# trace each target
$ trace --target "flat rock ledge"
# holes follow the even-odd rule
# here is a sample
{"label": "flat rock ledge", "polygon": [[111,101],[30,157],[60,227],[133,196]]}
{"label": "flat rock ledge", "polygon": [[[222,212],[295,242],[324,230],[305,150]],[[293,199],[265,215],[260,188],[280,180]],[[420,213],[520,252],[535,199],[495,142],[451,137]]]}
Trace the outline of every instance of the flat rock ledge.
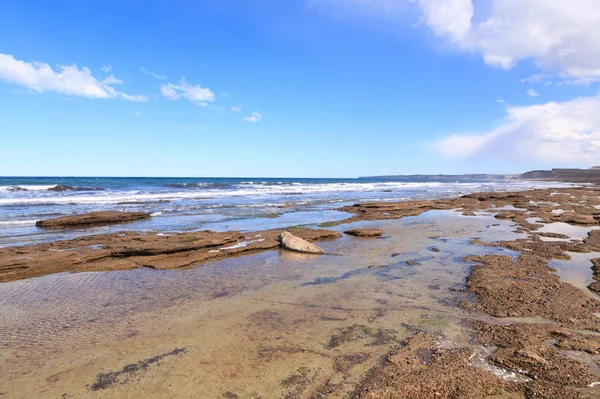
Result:
{"label": "flat rock ledge", "polygon": [[101,211],[99,212],[95,212],[71,216],[61,217],[39,221],[35,222],[37,227],[48,228],[74,228],[115,224],[129,222],[151,218],[151,214],[143,212],[131,212],[109,211]]}
{"label": "flat rock ledge", "polygon": [[344,233],[350,235],[358,237],[378,237],[383,235],[383,231],[380,229],[350,229],[352,230],[348,230],[344,231]]}
{"label": "flat rock ledge", "polygon": [[[0,283],[61,272],[83,272],[125,270],[143,267],[158,269],[173,269],[198,265],[202,262],[251,252],[275,249],[280,245],[278,237],[284,230],[271,230],[251,233],[229,232],[204,231],[174,234],[126,232],[85,236],[70,240],[51,242],[28,246],[19,246],[0,248]],[[296,236],[308,241],[329,240],[341,237],[340,233],[335,231],[294,228],[288,230]]]}

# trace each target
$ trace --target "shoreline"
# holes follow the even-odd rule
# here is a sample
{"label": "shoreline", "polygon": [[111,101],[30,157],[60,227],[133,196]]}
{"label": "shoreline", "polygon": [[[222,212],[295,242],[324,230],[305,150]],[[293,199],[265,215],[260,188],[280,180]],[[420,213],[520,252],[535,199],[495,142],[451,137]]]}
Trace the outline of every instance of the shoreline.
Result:
{"label": "shoreline", "polygon": [[[390,220],[419,215],[432,210],[457,210],[467,217],[481,211],[495,212],[498,219],[510,220],[519,225],[518,231],[532,233],[534,229],[542,227],[541,223],[531,223],[526,220],[538,217],[548,223],[564,223],[576,226],[600,226],[600,200],[596,200],[587,207],[570,202],[570,195],[600,194],[600,189],[584,187],[554,189],[541,189],[517,192],[489,192],[468,194],[457,198],[434,200],[415,200],[399,202],[368,202],[342,207],[336,210],[355,215],[342,220],[320,223],[321,230],[302,227],[293,227],[242,233],[237,231],[213,232],[209,230],[186,233],[174,233],[122,231],[110,234],[84,235],[74,239],[53,241],[32,245],[10,246],[0,248],[0,283],[61,272],[128,270],[140,267],[162,270],[197,266],[206,261],[258,251],[271,250],[278,247],[276,236],[283,231],[288,230],[309,241],[315,241],[340,238],[340,233],[324,229],[361,221]],[[591,248],[600,245],[600,235],[590,237]],[[561,200],[560,214],[556,212],[556,208],[548,205]],[[564,195],[551,195],[555,192],[569,193]],[[571,250],[580,251],[575,245]],[[541,237],[549,234],[537,233]]]}
{"label": "shoreline", "polygon": [[[594,397],[599,389],[591,387],[600,377],[591,367],[600,352],[600,319],[594,314],[600,312],[600,303],[581,289],[561,280],[549,265],[552,260],[570,259],[569,253],[592,254],[600,251],[600,227],[596,216],[600,215],[600,190],[590,187],[473,194],[449,200],[396,203],[365,203],[341,209],[355,214],[344,222],[384,226],[384,238],[345,238],[337,241],[349,242],[347,256],[360,257],[388,242],[386,233],[395,237],[411,225],[410,216],[426,216],[429,210],[455,211],[467,223],[472,215],[491,214],[499,223],[489,223],[485,232],[492,240],[481,240],[482,231],[468,229],[460,233],[468,242],[461,252],[448,252],[451,257],[461,254],[457,263],[469,268],[460,286],[448,287],[458,301],[448,309],[455,309],[473,343],[491,350],[484,358],[485,368],[473,365],[474,357],[478,357],[477,346],[467,344],[464,338],[448,342],[450,331],[406,325],[406,333],[394,338],[388,323],[377,327],[392,304],[382,299],[377,312],[365,321],[350,322],[336,314],[324,315],[339,326],[326,345],[334,352],[364,342],[368,343],[361,349],[335,358],[334,366],[348,375],[351,386],[334,379],[323,379],[316,369],[299,370],[281,382],[281,389],[294,394],[289,398],[336,397],[342,392],[353,398],[384,398],[387,392],[406,392],[414,397],[479,398],[489,396],[521,398],[556,397],[573,398]],[[370,271],[382,277],[393,270],[379,259],[397,259],[416,270],[434,260],[450,235],[447,231],[455,222],[448,221],[439,234],[417,239],[419,256],[378,251],[374,263],[356,271],[362,273]],[[267,343],[289,328],[270,311],[261,315],[261,325],[274,323],[272,334],[256,336],[257,343]],[[274,248],[269,233],[264,238],[253,251],[254,257],[274,259],[281,256],[267,251]],[[306,287],[325,288],[351,280],[343,275],[343,280],[317,277]],[[219,245],[234,246],[253,234],[214,233],[223,235],[228,243]],[[117,385],[109,384],[106,389],[129,389],[129,377],[116,373]],[[177,359],[165,360],[167,366],[187,361],[184,346],[177,346]],[[224,255],[219,262],[244,263],[245,256],[235,253]],[[521,238],[503,240],[500,232],[508,227]],[[249,398],[254,397],[232,388],[225,397]],[[314,239],[340,237],[338,231],[320,232]],[[515,380],[497,377],[498,369],[516,375]],[[589,276],[598,277],[597,261],[592,260]],[[565,226],[572,226],[577,232],[577,239],[565,233]],[[163,348],[156,356],[168,355],[174,348],[153,345]],[[434,281],[427,286],[435,293],[441,283]],[[397,231],[390,228],[400,219],[403,227]],[[401,290],[393,293],[396,301],[405,295]],[[313,349],[321,359],[326,359],[322,349]],[[181,256],[174,254],[146,254],[142,256]],[[354,244],[364,253],[352,253]],[[371,344],[380,340],[385,343],[377,344],[371,353]],[[597,292],[597,285],[592,282],[588,288]],[[121,370],[118,362],[108,370]],[[88,390],[85,396],[99,397]],[[302,318],[310,320],[312,310]],[[147,366],[157,372],[159,366]],[[99,382],[105,382],[107,377],[100,377]],[[383,287],[397,280],[388,280]],[[316,269],[315,276],[323,276]]]}

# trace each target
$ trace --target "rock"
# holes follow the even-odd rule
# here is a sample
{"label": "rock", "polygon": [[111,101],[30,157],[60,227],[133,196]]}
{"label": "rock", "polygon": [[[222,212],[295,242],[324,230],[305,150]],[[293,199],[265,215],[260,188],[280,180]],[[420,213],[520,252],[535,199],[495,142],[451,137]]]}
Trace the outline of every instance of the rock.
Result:
{"label": "rock", "polygon": [[389,268],[389,265],[378,265],[372,264],[367,267],[370,269],[378,269]]}
{"label": "rock", "polygon": [[574,225],[597,225],[598,222],[593,215],[589,215],[570,212],[566,213],[553,217],[552,216],[552,220],[556,222],[561,222]]}
{"label": "rock", "polygon": [[95,226],[112,224],[128,222],[150,218],[152,214],[143,212],[130,212],[108,211],[102,211],[84,214],[55,218],[35,222],[37,227],[50,228],[74,228],[88,226]]}
{"label": "rock", "polygon": [[320,254],[324,254],[325,251],[313,244],[305,240],[295,236],[288,232],[282,232],[279,236],[282,248],[293,251],[305,253]]}
{"label": "rock", "polygon": [[381,229],[352,229],[350,230],[344,231],[344,233],[350,235],[360,237],[377,237],[382,236],[383,232]]}
{"label": "rock", "polygon": [[[61,272],[92,272],[116,270],[125,270],[143,267],[159,270],[181,268],[195,266],[205,261],[275,249],[280,246],[279,237],[282,230],[276,229],[243,234],[235,231],[227,232],[200,231],[194,232],[164,234],[121,231],[117,233],[94,235],[83,235],[75,239],[20,246],[0,248],[0,283]],[[300,228],[289,228],[297,236],[308,241],[331,240],[341,237],[340,232],[328,230]]]}
{"label": "rock", "polygon": [[10,192],[19,192],[28,191],[28,190],[22,187],[18,186],[12,186],[7,189]]}
{"label": "rock", "polygon": [[49,188],[48,187],[48,191],[62,192],[67,191],[103,191],[104,189],[105,188],[95,187],[75,187],[67,185],[56,185],[56,186]]}

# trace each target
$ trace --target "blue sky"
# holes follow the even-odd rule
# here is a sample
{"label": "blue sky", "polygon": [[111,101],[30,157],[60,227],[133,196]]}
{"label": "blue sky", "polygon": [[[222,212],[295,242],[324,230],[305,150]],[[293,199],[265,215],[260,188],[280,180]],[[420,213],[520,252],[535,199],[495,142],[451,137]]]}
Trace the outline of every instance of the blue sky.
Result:
{"label": "blue sky", "polygon": [[532,169],[565,166],[587,167],[600,163],[600,101],[597,82],[600,74],[600,3],[593,0],[531,0],[526,8],[518,0],[324,0],[138,1],[60,1],[6,0],[0,3],[0,175],[184,176],[351,177],[382,174],[440,173],[514,173]]}

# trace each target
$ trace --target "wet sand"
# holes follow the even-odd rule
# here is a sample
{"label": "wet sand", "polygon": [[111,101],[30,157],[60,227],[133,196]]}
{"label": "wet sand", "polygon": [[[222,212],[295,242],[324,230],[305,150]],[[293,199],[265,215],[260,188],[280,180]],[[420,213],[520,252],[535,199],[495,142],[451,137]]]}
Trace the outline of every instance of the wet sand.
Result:
{"label": "wet sand", "polygon": [[[97,273],[61,273],[0,284],[0,394],[8,398],[55,397],[73,398],[144,397],[234,398],[447,398],[598,397],[600,386],[587,387],[600,379],[597,296],[585,286],[593,281],[592,264],[597,238],[592,232],[597,193],[580,191],[576,196],[544,193],[560,200],[547,205],[541,195],[525,202],[526,196],[457,199],[452,205],[460,211],[436,210],[450,205],[436,201],[410,217],[395,218],[407,210],[372,208],[351,223],[329,228],[340,232],[352,228],[382,228],[382,238],[360,238],[349,236],[319,243],[327,252],[342,256],[310,256],[274,250],[209,261],[200,266],[179,270],[150,270],[145,268]],[[547,242],[535,229],[557,221],[587,227],[586,234]],[[545,289],[525,305],[515,293],[527,286],[530,278]],[[585,207],[570,219],[552,212],[554,208]],[[586,306],[557,307],[555,293],[562,301]],[[589,204],[581,205],[584,196],[590,198]],[[479,279],[474,270],[486,271]],[[558,275],[548,265],[557,267]]]}

